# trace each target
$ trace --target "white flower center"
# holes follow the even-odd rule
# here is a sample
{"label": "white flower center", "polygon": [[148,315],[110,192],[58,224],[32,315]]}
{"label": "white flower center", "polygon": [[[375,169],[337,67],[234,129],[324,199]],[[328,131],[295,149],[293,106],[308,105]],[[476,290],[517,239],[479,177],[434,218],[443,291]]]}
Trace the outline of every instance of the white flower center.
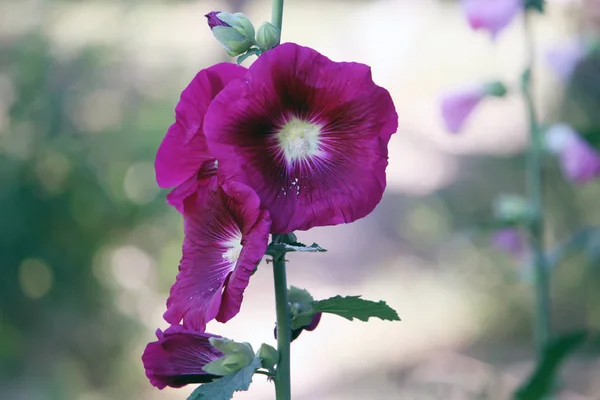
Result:
{"label": "white flower center", "polygon": [[222,258],[227,261],[231,263],[236,263],[239,258],[241,252],[243,248],[241,241],[241,237],[230,240],[225,245],[228,249],[222,254]]}
{"label": "white flower center", "polygon": [[285,157],[288,162],[300,160],[318,153],[319,138],[321,131],[321,126],[314,123],[309,122],[293,117],[277,132],[277,139]]}

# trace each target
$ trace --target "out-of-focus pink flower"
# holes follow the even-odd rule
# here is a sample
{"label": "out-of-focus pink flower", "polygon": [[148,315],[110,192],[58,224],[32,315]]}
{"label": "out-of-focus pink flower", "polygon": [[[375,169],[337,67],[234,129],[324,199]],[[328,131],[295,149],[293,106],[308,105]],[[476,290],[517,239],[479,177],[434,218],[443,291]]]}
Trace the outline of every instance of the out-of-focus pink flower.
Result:
{"label": "out-of-focus pink flower", "polygon": [[483,98],[487,96],[491,96],[500,97],[505,95],[506,89],[502,83],[498,82],[483,84],[475,84],[450,91],[442,95],[440,104],[442,117],[447,130],[452,133],[458,133],[468,118]]}
{"label": "out-of-focus pink flower", "polygon": [[524,234],[523,232],[516,228],[512,228],[512,227],[499,230],[494,233],[492,237],[492,245],[498,249],[506,252],[515,258],[522,258],[527,252],[527,246]]}
{"label": "out-of-focus pink flower", "polygon": [[546,133],[546,144],[549,150],[558,155],[564,176],[574,182],[582,184],[590,181],[600,176],[600,153],[589,144],[576,132],[569,126],[565,124],[557,124],[550,128]]}
{"label": "out-of-focus pink flower", "polygon": [[207,322],[214,319],[220,322],[226,322],[235,316],[240,310],[244,291],[248,284],[250,278],[266,251],[271,223],[268,212],[260,209],[260,200],[254,191],[241,183],[228,181],[218,184],[217,177],[213,177],[208,185],[184,200],[184,225],[185,239],[183,245],[183,253],[176,281],[171,289],[164,318],[168,323],[177,324],[183,319],[183,326],[203,333]]}
{"label": "out-of-focus pink flower", "polygon": [[219,174],[243,182],[255,190],[264,206],[269,212],[273,222],[272,233],[281,233],[352,222],[369,214],[381,200],[386,185],[387,147],[392,134],[396,132],[398,119],[392,99],[388,91],[373,82],[370,68],[362,63],[334,62],[312,49],[292,43],[285,43],[266,52],[253,63],[244,78],[230,83],[212,102],[206,114],[204,126],[208,146],[219,162]]}
{"label": "out-of-focus pink flower", "polygon": [[494,40],[501,30],[508,26],[512,20],[518,13],[524,9],[524,0],[462,0],[461,3],[463,11],[472,29],[477,30],[482,29],[490,32]]}
{"label": "out-of-focus pink flower", "polygon": [[166,386],[177,388],[192,383],[206,383],[218,377],[207,373],[202,369],[208,363],[224,356],[222,352],[211,345],[209,339],[213,337],[220,338],[220,336],[188,330],[178,325],[173,325],[165,331],[157,330],[157,341],[149,343],[145,348],[142,359],[147,376],[153,386],[163,390]]}
{"label": "out-of-focus pink flower", "polygon": [[547,64],[560,79],[564,81],[568,80],[579,62],[583,59],[587,52],[587,48],[583,42],[576,39],[575,41],[548,49],[545,56]]}
{"label": "out-of-focus pink flower", "polygon": [[206,111],[213,98],[230,82],[243,76],[246,72],[246,68],[230,63],[220,63],[200,71],[181,94],[181,98],[175,109],[175,122],[170,127],[157,152],[155,163],[156,178],[160,187],[167,188],[176,187],[167,197],[169,203],[182,212],[185,198],[196,192],[198,188],[206,179],[216,175],[216,159],[208,149],[202,127]]}

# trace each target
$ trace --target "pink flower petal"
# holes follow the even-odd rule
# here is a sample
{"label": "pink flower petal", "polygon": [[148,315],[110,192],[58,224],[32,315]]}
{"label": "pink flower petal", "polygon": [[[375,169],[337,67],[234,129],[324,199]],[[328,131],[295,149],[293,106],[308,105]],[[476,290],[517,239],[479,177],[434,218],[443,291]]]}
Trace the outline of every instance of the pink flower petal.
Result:
{"label": "pink flower petal", "polygon": [[441,102],[441,110],[442,116],[446,129],[452,133],[458,133],[467,119],[471,114],[485,95],[485,93],[481,85],[477,86],[472,86],[450,92],[442,96]]}
{"label": "pink flower petal", "polygon": [[524,9],[524,0],[462,0],[461,3],[463,11],[472,29],[476,30],[481,29],[489,31],[494,39],[496,38],[500,31],[507,27],[515,16]]}
{"label": "pink flower petal", "polygon": [[246,72],[245,68],[229,63],[220,63],[199,72],[183,92],[180,100],[175,109],[176,121],[169,129],[158,150],[155,162],[156,176],[159,186],[166,188],[178,186],[196,174],[207,161],[214,162],[214,157],[207,148],[202,127],[206,111],[213,98],[228,84],[234,80],[241,78]]}
{"label": "pink flower petal", "polygon": [[176,281],[172,288],[164,317],[167,322],[177,325],[183,318],[183,326],[204,332],[206,324],[214,318],[221,322],[226,322],[238,313],[241,305],[243,293],[253,272],[265,253],[268,242],[270,223],[268,212],[260,209],[260,202],[255,192],[241,183],[226,181],[220,186],[214,176],[208,186],[184,200],[184,220],[185,238],[183,246],[183,255]]}
{"label": "pink flower petal", "polygon": [[575,41],[549,49],[546,53],[546,60],[548,65],[559,78],[564,81],[568,80],[579,62],[583,59],[587,52],[586,48],[581,41]]}
{"label": "pink flower petal", "polygon": [[[283,233],[320,226],[352,222],[369,214],[379,202],[386,185],[387,145],[391,136],[397,129],[397,117],[391,97],[387,91],[373,83],[369,67],[355,63],[336,63],[311,49],[287,42],[262,55],[250,68],[244,79],[232,83],[215,98],[207,113],[204,126],[208,146],[219,161],[219,172],[225,176],[244,182],[257,192],[263,206],[269,210],[273,221],[272,232]],[[285,146],[280,143],[277,135],[289,121],[298,121],[316,126],[318,143],[310,155],[292,159],[285,155]]]}
{"label": "pink flower petal", "polygon": [[563,171],[566,177],[577,183],[583,184],[595,179],[600,175],[600,153],[589,145],[585,140],[577,136],[574,140],[569,143],[560,154],[560,159]]}
{"label": "pink flower petal", "polygon": [[172,326],[164,332],[157,330],[157,341],[149,343],[145,348],[142,359],[147,376],[153,386],[163,390],[166,386],[177,388],[192,383],[204,383],[209,382],[216,376],[205,373],[202,369],[206,364],[224,355],[210,344],[209,338],[218,336],[206,333],[201,333],[188,330],[180,326]]}

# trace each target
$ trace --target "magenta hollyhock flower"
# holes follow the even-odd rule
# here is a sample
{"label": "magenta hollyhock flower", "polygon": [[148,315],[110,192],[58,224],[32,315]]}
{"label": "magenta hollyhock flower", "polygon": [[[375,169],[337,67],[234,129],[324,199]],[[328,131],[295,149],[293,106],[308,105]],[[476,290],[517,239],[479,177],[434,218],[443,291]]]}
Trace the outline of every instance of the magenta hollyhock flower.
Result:
{"label": "magenta hollyhock flower", "polygon": [[175,109],[175,123],[170,127],[157,152],[155,163],[156,178],[160,187],[166,188],[177,187],[168,195],[168,202],[182,212],[183,199],[196,191],[198,183],[216,174],[216,159],[207,148],[204,133],[202,128],[206,111],[213,98],[230,82],[243,76],[247,72],[245,68],[229,63],[220,63],[199,72],[182,93],[180,100]]}
{"label": "magenta hollyhock flower", "polygon": [[586,46],[580,41],[572,41],[572,42],[559,46],[554,47],[546,51],[546,61],[548,65],[552,70],[561,80],[565,81],[570,78],[571,75],[580,61],[584,58],[587,52]]}
{"label": "magenta hollyhock flower", "polygon": [[589,144],[576,132],[569,126],[565,124],[556,124],[546,132],[546,144],[549,150],[558,155],[563,173],[571,181],[582,184],[586,183],[600,176],[600,153]]}
{"label": "magenta hollyhock flower", "polygon": [[223,353],[210,344],[209,338],[220,336],[188,330],[178,325],[174,325],[163,332],[159,329],[156,331],[157,341],[149,343],[145,348],[142,359],[146,374],[152,385],[162,390],[167,386],[178,388],[191,383],[204,383],[212,381],[217,376],[206,373],[202,368],[210,362],[224,356]]}
{"label": "magenta hollyhock flower", "polygon": [[208,185],[187,198],[184,202],[184,233],[183,254],[175,284],[172,286],[164,317],[167,322],[177,325],[183,318],[183,325],[201,332],[205,330],[206,323],[213,319],[225,323],[239,312],[244,291],[252,274],[265,253],[268,243],[270,220],[268,212],[260,209],[260,200],[253,190],[238,182],[226,181],[219,185],[217,178],[213,176]]}
{"label": "magenta hollyhock flower", "polygon": [[492,237],[492,245],[498,249],[506,252],[515,258],[521,258],[526,254],[527,248],[527,243],[523,233],[519,229],[510,227],[502,229],[495,232]]}
{"label": "magenta hollyhock flower", "polygon": [[507,27],[515,16],[524,9],[524,0],[461,0],[462,10],[466,17],[471,28],[475,30],[483,29],[490,32],[494,40],[497,37],[500,31]]}
{"label": "magenta hollyhock flower", "polygon": [[397,128],[397,116],[392,99],[387,91],[373,83],[370,68],[363,64],[332,61],[312,49],[292,43],[286,43],[266,52],[253,63],[245,77],[228,85],[214,100],[206,114],[204,126],[208,146],[219,161],[219,171],[224,175],[246,183],[256,191],[264,207],[269,210],[273,222],[272,233],[285,233],[320,226],[348,223],[368,215],[380,201],[386,185],[387,147],[390,138]]}

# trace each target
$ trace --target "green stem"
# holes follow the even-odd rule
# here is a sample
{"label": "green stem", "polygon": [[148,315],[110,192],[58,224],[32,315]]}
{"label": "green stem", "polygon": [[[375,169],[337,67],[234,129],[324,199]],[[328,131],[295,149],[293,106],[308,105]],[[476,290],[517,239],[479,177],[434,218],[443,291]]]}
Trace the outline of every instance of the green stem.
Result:
{"label": "green stem", "polygon": [[280,253],[273,257],[274,278],[276,305],[277,327],[277,349],[279,353],[279,359],[276,370],[275,384],[277,400],[291,400],[290,360],[291,324],[287,291],[285,257],[285,253]]}
{"label": "green stem", "polygon": [[272,3],[272,24],[278,27],[281,32],[282,26],[283,12],[284,0],[273,0]]}
{"label": "green stem", "polygon": [[540,127],[533,97],[532,71],[534,67],[535,47],[528,12],[524,14],[524,29],[526,44],[527,63],[524,75],[522,88],[526,106],[530,132],[529,147],[527,162],[527,186],[530,199],[534,212],[533,218],[529,227],[535,268],[536,311],[535,332],[535,341],[539,361],[550,335],[550,294],[548,270],[548,265],[544,247],[544,214],[543,191],[542,144]]}

